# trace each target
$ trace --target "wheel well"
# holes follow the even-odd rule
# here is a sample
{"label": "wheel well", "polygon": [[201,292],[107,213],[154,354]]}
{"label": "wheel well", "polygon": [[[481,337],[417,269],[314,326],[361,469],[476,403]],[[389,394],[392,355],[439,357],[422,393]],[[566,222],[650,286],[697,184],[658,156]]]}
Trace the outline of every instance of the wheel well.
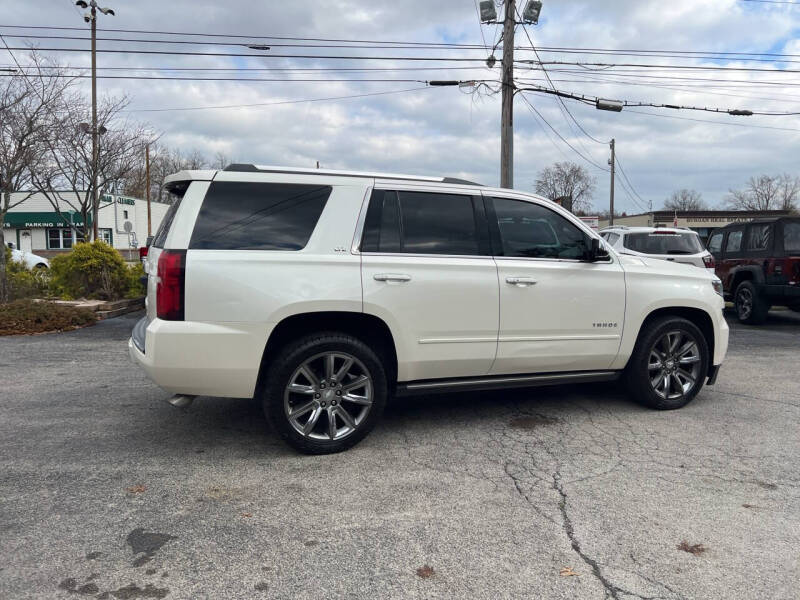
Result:
{"label": "wheel well", "polygon": [[688,307],[666,307],[654,311],[649,314],[643,323],[640,332],[653,320],[666,316],[678,316],[687,319],[697,326],[701,331],[706,341],[709,351],[708,364],[709,370],[712,366],[714,353],[714,333],[713,322],[709,314],[705,310]]}
{"label": "wheel well", "polygon": [[740,270],[735,273],[733,279],[730,291],[731,295],[735,294],[736,289],[741,282],[748,280],[753,280],[754,276],[752,272],[748,270]]}
{"label": "wheel well", "polygon": [[264,378],[272,358],[287,344],[301,337],[318,332],[342,332],[358,338],[370,346],[380,357],[386,370],[387,380],[393,384],[397,375],[397,359],[394,339],[386,323],[378,317],[370,314],[341,311],[326,311],[298,314],[287,317],[274,328],[266,344],[261,363],[256,391],[259,396],[264,382]]}

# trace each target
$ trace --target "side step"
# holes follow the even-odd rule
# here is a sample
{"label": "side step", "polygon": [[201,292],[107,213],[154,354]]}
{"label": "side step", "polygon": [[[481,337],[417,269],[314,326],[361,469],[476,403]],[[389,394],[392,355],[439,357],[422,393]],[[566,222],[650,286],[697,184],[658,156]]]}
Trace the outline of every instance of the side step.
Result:
{"label": "side step", "polygon": [[614,381],[620,377],[622,371],[583,371],[579,372],[550,373],[523,375],[507,375],[404,382],[397,384],[396,395],[403,396],[430,393],[446,393],[468,391],[479,391],[543,386],[572,383],[586,383]]}

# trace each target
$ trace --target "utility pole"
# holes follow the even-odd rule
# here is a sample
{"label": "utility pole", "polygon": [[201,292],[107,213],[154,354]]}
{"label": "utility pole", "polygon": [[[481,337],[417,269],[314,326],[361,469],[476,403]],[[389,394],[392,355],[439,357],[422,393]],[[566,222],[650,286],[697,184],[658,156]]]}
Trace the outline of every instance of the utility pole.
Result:
{"label": "utility pole", "polygon": [[609,159],[610,171],[610,207],[609,226],[613,226],[614,222],[614,203],[615,181],[615,139],[612,138],[610,142],[611,154],[611,158]]}
{"label": "utility pole", "polygon": [[147,213],[147,232],[148,238],[152,236],[151,215],[151,211],[150,168],[150,164],[149,143],[145,145],[146,171],[145,175],[146,183],[146,191]]}
{"label": "utility pole", "polygon": [[514,54],[514,38],[516,22],[515,18],[516,12],[516,0],[506,0],[503,36],[502,81],[501,146],[501,188],[513,188],[513,102],[515,89],[513,68]]}
{"label": "utility pole", "polygon": [[98,9],[105,15],[115,15],[114,10],[107,8],[99,8],[96,0],[90,0],[87,4],[86,0],[79,0],[74,4],[84,9],[90,8],[90,12],[84,16],[84,20],[90,23],[91,29],[91,92],[92,114],[91,128],[92,142],[92,179],[91,183],[92,189],[92,240],[96,240],[98,236],[98,220],[99,202],[97,185],[98,181],[99,157],[99,130],[97,120],[97,93],[96,60],[96,26]]}

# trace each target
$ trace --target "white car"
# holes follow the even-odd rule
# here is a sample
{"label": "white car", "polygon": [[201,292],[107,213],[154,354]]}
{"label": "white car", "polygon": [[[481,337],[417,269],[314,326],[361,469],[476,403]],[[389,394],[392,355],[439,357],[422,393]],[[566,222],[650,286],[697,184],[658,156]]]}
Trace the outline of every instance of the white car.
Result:
{"label": "white car", "polygon": [[611,226],[600,231],[600,235],[620,254],[652,258],[690,265],[706,269],[713,274],[715,270],[715,261],[713,255],[708,251],[697,233],[688,229],[669,227],[615,227]]}
{"label": "white car", "polygon": [[293,447],[310,454],[344,450],[361,440],[378,421],[389,395],[453,392],[624,379],[634,399],[656,409],[677,409],[692,400],[706,382],[713,384],[729,342],[720,281],[704,270],[606,251],[600,237],[568,211],[539,196],[444,178],[234,165],[222,171],[186,171],[167,177],[166,184],[176,198],[152,242],[147,257],[149,274],[146,316],[135,326],[128,344],[132,359],[182,407],[195,396],[256,397],[277,433]]}
{"label": "white car", "polygon": [[29,252],[24,252],[17,249],[14,243],[8,243],[8,246],[11,250],[11,257],[13,261],[23,263],[27,269],[40,268],[49,268],[50,265],[48,259]]}

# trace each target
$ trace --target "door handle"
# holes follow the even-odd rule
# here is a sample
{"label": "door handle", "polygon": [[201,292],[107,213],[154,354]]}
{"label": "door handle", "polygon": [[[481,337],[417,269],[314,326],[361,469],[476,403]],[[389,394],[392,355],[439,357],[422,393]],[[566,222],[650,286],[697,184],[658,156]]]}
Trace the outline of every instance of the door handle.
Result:
{"label": "door handle", "polygon": [[530,285],[535,285],[538,281],[534,279],[529,277],[512,277],[506,277],[506,282],[509,284],[515,285],[519,287],[526,287]]}
{"label": "door handle", "polygon": [[411,276],[406,274],[401,274],[384,273],[380,274],[374,274],[373,279],[377,281],[392,282],[406,282],[411,280]]}

